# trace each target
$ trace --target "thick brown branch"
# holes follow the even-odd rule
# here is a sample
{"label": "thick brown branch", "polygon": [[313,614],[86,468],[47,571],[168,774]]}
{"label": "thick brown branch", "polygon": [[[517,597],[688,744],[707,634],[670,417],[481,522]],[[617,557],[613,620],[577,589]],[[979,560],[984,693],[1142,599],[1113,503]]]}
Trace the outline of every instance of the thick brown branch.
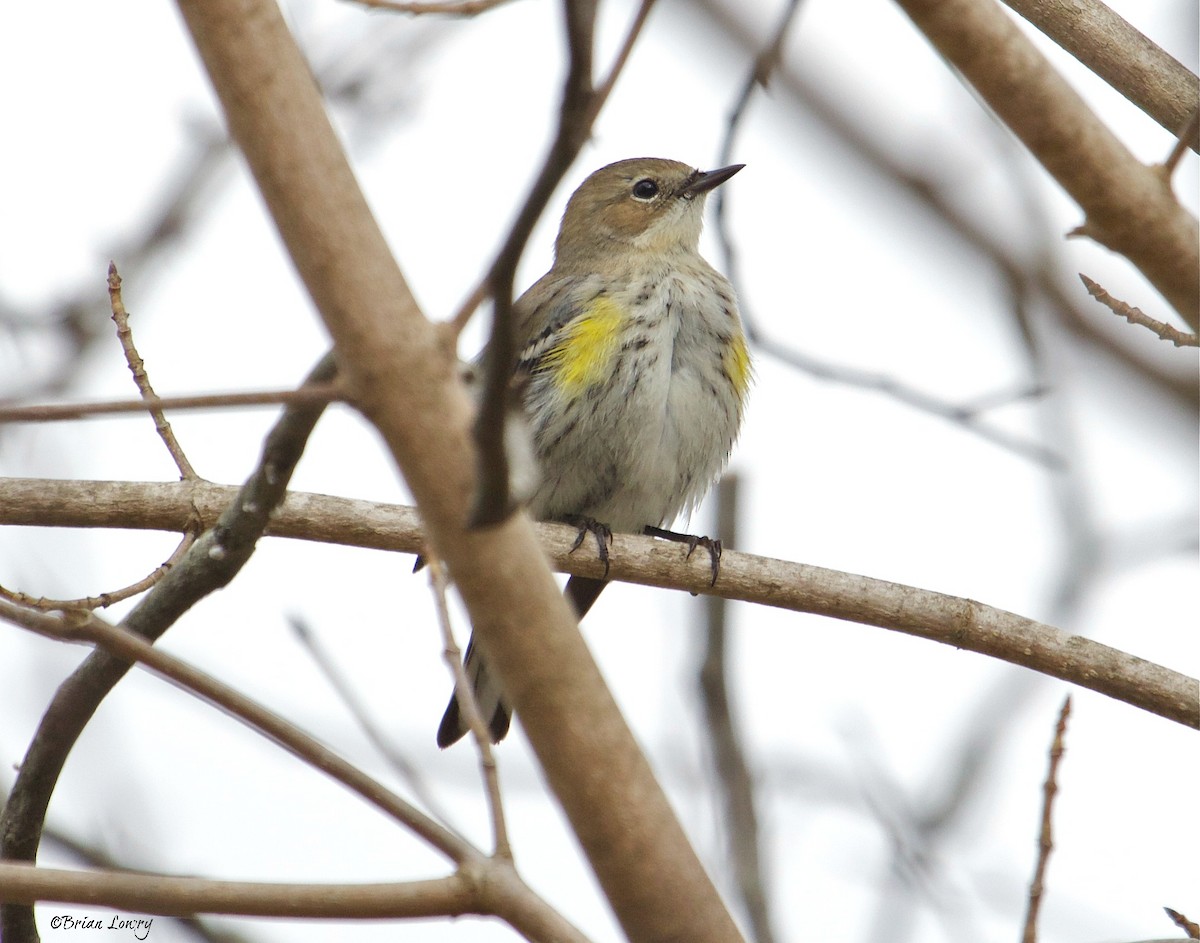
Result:
{"label": "thick brown branch", "polygon": [[1194,330],[1200,325],[1200,239],[1196,219],[1179,204],[1161,173],[1140,163],[1095,115],[994,0],[896,0],[936,48],[956,68],[1086,213],[1086,221],[1077,231],[1122,254],[1135,264]]}
{"label": "thick brown branch", "polygon": [[366,919],[451,915],[475,912],[469,882],[457,876],[425,881],[385,884],[343,885],[253,883],[108,871],[66,871],[5,862],[0,863],[0,895],[12,903],[50,901],[107,906],[136,913],[184,916],[205,913],[257,916]]}
{"label": "thick brown branch", "polygon": [[[685,939],[699,943],[738,940],[739,935],[615,703],[538,548],[530,521],[519,516],[482,531],[465,529],[475,457],[469,434],[470,406],[457,379],[452,337],[424,319],[360,190],[322,104],[318,88],[277,7],[268,0],[179,0],[179,5],[228,122],[294,264],[334,340],[340,374],[353,400],[382,435],[417,502],[433,549],[445,562],[471,616],[476,638],[512,702],[535,753],[624,930],[634,943]],[[569,23],[584,4],[567,4]]]}
{"label": "thick brown branch", "polygon": [[259,883],[107,871],[66,871],[0,861],[0,896],[14,904],[50,901],[104,906],[137,914],[190,916],[201,913],[302,918],[377,919],[493,914],[502,918],[528,939],[587,943],[586,936],[535,898],[506,863],[487,867],[486,875],[475,870],[433,880],[371,884],[303,884]]}
{"label": "thick brown branch", "polygon": [[[1181,133],[1200,96],[1200,80],[1186,67],[1099,0],[1002,0],[1005,4],[1021,15],[1170,132],[1177,135]],[[1196,151],[1196,141],[1185,142]]]}

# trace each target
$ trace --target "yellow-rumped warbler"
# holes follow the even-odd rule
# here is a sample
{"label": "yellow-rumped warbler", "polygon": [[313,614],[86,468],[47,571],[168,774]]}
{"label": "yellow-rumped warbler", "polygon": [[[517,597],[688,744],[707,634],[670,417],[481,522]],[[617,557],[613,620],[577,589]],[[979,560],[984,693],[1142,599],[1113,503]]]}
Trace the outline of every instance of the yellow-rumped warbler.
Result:
{"label": "yellow-rumped warbler", "polygon": [[[738,432],[751,375],[750,360],[734,294],[729,282],[700,256],[698,246],[706,194],[743,168],[739,164],[704,173],[674,160],[641,158],[615,162],[592,173],[569,199],[557,238],[554,267],[514,303],[515,373],[522,374],[525,406],[541,478],[528,506],[534,519],[578,524],[595,530],[638,533],[664,525],[699,502],[725,466]],[[499,688],[471,644],[466,655],[467,674],[494,742],[508,731],[510,715]],[[608,582],[603,579],[571,577],[566,592],[582,618]],[[438,731],[437,744],[447,747],[467,732],[453,696]]]}

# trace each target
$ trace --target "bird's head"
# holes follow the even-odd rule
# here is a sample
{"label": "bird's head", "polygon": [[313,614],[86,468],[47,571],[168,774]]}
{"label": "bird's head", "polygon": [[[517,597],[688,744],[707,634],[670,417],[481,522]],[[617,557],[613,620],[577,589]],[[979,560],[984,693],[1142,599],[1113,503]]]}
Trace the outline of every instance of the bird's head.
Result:
{"label": "bird's head", "polygon": [[651,251],[696,250],[702,225],[702,212],[707,193],[737,173],[744,165],[737,164],[712,171],[700,171],[678,161],[655,158],[634,158],[610,164],[592,173],[578,188],[568,202],[556,244],[556,266],[584,265],[606,251],[634,249]]}

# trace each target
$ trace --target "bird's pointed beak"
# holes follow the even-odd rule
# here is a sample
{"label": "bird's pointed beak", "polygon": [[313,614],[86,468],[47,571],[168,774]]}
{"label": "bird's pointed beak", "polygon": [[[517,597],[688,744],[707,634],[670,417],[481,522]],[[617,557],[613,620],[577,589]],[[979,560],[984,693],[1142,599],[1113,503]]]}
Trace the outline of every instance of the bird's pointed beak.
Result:
{"label": "bird's pointed beak", "polygon": [[689,195],[694,195],[707,192],[715,188],[729,179],[741,170],[745,165],[741,163],[706,172],[702,171],[697,172],[687,184],[684,192]]}

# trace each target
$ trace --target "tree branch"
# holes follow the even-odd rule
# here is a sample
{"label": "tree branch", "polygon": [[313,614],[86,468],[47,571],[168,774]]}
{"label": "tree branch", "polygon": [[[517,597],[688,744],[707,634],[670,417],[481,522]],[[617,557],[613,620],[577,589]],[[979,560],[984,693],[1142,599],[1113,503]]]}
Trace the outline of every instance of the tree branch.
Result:
{"label": "tree branch", "polygon": [[[1200,98],[1200,80],[1186,67],[1099,0],[1002,0],[1005,4],[1018,13],[1172,134],[1179,135]],[[1194,150],[1198,148],[1194,139],[1185,143]]]}
{"label": "tree branch", "polygon": [[1038,844],[1038,852],[1034,874],[1029,888],[1026,916],[1023,931],[1022,943],[1038,943],[1038,920],[1044,889],[1044,882],[1048,861],[1053,848],[1053,808],[1058,789],[1058,771],[1065,749],[1065,737],[1072,699],[1067,695],[1060,711],[1049,753],[1048,771],[1043,787],[1043,802]]}
{"label": "tree branch", "polygon": [[[1196,681],[1170,669],[1036,621],[968,599],[824,568],[730,551],[723,553],[720,577],[713,587],[708,560],[698,555],[689,560],[684,549],[649,537],[615,534],[609,564],[612,580],[710,594],[885,628],[988,655],[1093,690],[1188,726],[1200,728],[1200,695]],[[0,479],[0,524],[177,530],[186,526],[190,512],[206,519],[224,506],[236,489],[208,483],[149,483]],[[426,543],[415,509],[293,491],[272,518],[268,531],[271,535],[418,554]],[[562,573],[599,577],[605,566],[594,558],[571,552],[578,529],[559,524],[535,524],[536,533],[551,564]]]}
{"label": "tree branch", "polygon": [[935,47],[955,67],[1084,211],[1087,219],[1075,232],[1088,236],[1132,261],[1195,331],[1200,324],[1200,239],[1196,219],[1179,204],[1162,175],[1140,163],[1095,115],[994,0],[896,0]]}
{"label": "tree branch", "polygon": [[[113,907],[122,910],[171,916],[189,916],[200,913],[298,918],[375,919],[456,916],[468,913],[498,915],[530,940],[588,943],[586,936],[544,905],[536,914],[526,902],[532,893],[510,886],[519,880],[511,869],[488,877],[464,873],[433,880],[374,884],[295,884],[240,882],[108,871],[68,871],[0,861],[0,896],[14,904],[53,901]],[[495,901],[508,902],[499,911],[492,906]]]}
{"label": "tree branch", "polygon": [[136,634],[110,624],[91,613],[49,614],[23,609],[0,600],[0,617],[45,637],[59,640],[89,643],[130,664],[139,662],[184,690],[194,694],[237,719],[314,768],[321,771],[409,829],[456,864],[463,865],[484,857],[460,835],[445,827],[361,771],[290,722],[200,670],[154,646]]}

